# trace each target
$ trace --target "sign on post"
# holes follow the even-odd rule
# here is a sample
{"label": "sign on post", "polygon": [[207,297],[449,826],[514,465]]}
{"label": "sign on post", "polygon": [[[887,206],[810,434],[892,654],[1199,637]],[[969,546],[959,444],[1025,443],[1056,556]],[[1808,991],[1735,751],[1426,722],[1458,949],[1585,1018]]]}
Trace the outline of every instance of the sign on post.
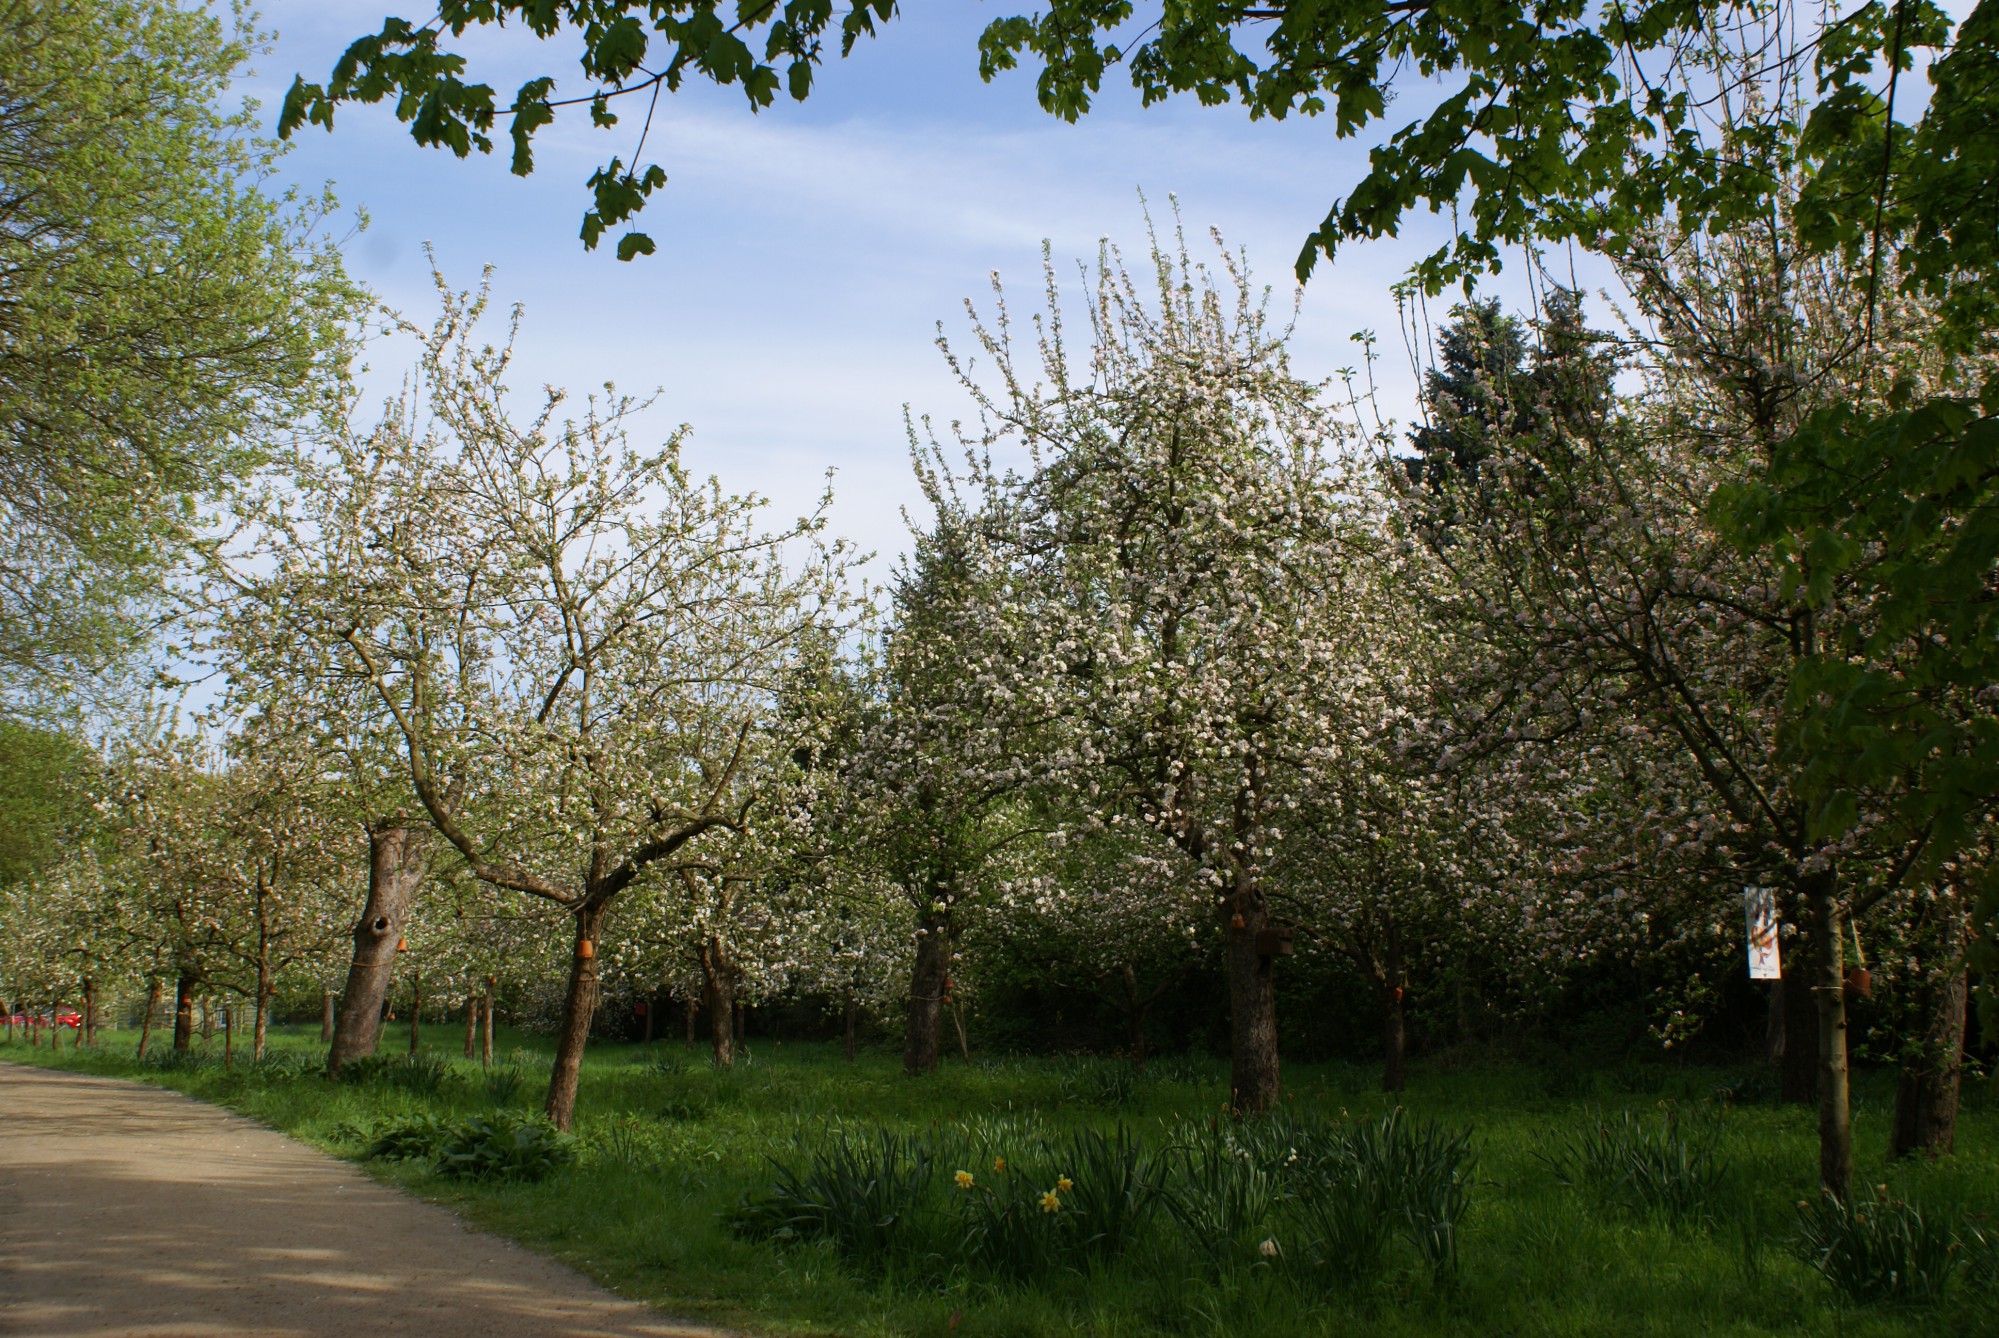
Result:
{"label": "sign on post", "polygon": [[1776,980],[1781,978],[1777,915],[1773,892],[1768,887],[1746,887],[1743,894],[1747,926],[1749,973],[1752,980]]}

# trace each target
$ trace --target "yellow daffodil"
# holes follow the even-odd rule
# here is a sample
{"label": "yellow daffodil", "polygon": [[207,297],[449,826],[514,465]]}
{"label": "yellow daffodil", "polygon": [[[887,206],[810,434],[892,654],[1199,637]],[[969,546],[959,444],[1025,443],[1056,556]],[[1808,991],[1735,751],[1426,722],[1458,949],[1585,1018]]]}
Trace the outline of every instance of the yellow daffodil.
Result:
{"label": "yellow daffodil", "polygon": [[954,1174],[954,1180],[958,1188],[968,1191],[974,1187],[975,1181],[973,1175],[967,1171],[960,1170]]}
{"label": "yellow daffodil", "polygon": [[1061,1206],[1060,1200],[1055,1191],[1048,1191],[1041,1196],[1040,1203],[1043,1212],[1051,1214],[1058,1212]]}
{"label": "yellow daffodil", "polygon": [[1056,1187],[1059,1192],[1066,1193],[1073,1189],[1073,1183],[1067,1176],[1058,1178]]}
{"label": "yellow daffodil", "polygon": [[1006,1169],[1006,1163],[1003,1157],[995,1157],[993,1164],[993,1170],[997,1173],[1004,1173]]}

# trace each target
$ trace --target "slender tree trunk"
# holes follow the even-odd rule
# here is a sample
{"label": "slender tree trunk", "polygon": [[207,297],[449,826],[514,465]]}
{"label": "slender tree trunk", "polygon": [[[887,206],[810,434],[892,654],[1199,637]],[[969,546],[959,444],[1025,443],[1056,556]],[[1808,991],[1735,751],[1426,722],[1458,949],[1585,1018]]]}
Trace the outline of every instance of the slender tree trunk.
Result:
{"label": "slender tree trunk", "polygon": [[1849,1195],[1852,1166],[1852,1142],[1843,943],[1844,925],[1834,873],[1828,871],[1806,875],[1805,888],[1818,947],[1815,988],[1818,1021],[1820,1172],[1821,1186],[1843,1200]]}
{"label": "slender tree trunk", "polygon": [[844,1058],[851,1063],[857,1058],[857,1031],[858,1009],[853,990],[849,987],[844,994]]}
{"label": "slender tree trunk", "polygon": [[270,1005],[275,993],[275,984],[267,950],[260,946],[255,996],[253,1030],[253,1062],[261,1063],[266,1058]]}
{"label": "slender tree trunk", "polygon": [[594,952],[599,933],[607,914],[608,905],[586,903],[576,911],[575,945],[545,1112],[552,1123],[563,1132],[572,1128],[580,1080],[580,1069],[596,1007],[598,983]]}
{"label": "slender tree trunk", "polygon": [[1127,961],[1121,965],[1119,975],[1125,1002],[1128,1052],[1133,1064],[1142,1071],[1147,1061],[1145,1021],[1148,1002],[1141,996],[1135,968]]}
{"label": "slender tree trunk", "polygon": [[495,992],[497,981],[495,976],[490,975],[486,978],[481,1010],[482,1019],[481,1048],[481,1062],[483,1067],[491,1067],[493,1055],[494,1012]]}
{"label": "slender tree trunk", "polygon": [[966,1063],[970,1063],[969,1047],[961,1003],[954,994],[948,994],[947,998],[956,1036],[959,1046],[962,1060]]}
{"label": "slender tree trunk", "polygon": [[144,1060],[154,1020],[163,992],[163,985],[159,978],[151,977],[148,983],[148,991],[139,1040],[136,1051],[137,1058]]}
{"label": "slender tree trunk", "polygon": [[1273,958],[1258,955],[1257,935],[1270,926],[1262,894],[1246,874],[1237,874],[1238,893],[1224,902],[1225,958],[1229,990],[1231,1051],[1231,1110],[1240,1115],[1260,1113],[1275,1104],[1281,1092],[1275,1006]]}
{"label": "slender tree trunk", "polygon": [[1969,997],[1968,978],[1963,955],[1968,927],[1963,907],[1954,897],[1948,905],[1938,958],[1951,964],[1948,976],[1935,984],[1929,1020],[1914,1056],[1904,1061],[1899,1074],[1890,1152],[1897,1158],[1919,1153],[1931,1159],[1952,1154],[1961,1088]]}
{"label": "slender tree trunk", "polygon": [[685,1001],[685,1047],[690,1050],[694,1047],[697,1036],[697,1022],[698,1004],[696,998],[690,997]]}
{"label": "slender tree trunk", "polygon": [[1383,968],[1377,978],[1383,1002],[1384,1067],[1382,1083],[1384,1092],[1399,1093],[1406,1089],[1406,1023],[1404,1005],[1403,963],[1399,927],[1391,916],[1385,924]]}
{"label": "slender tree trunk", "polygon": [[328,1073],[337,1078],[344,1064],[375,1053],[384,1008],[392,978],[396,949],[422,870],[424,835],[420,829],[386,821],[369,826],[370,874],[367,904],[353,931],[353,954],[329,1050]]}
{"label": "slender tree trunk", "polygon": [[642,1003],[644,1020],[643,1029],[643,1044],[649,1048],[654,1041],[655,1023],[655,1017],[657,1009],[657,997],[650,996]]}
{"label": "slender tree trunk", "polygon": [[712,937],[701,946],[700,959],[703,972],[704,1004],[709,1014],[713,1064],[722,1068],[732,1067],[734,1058],[735,981],[733,967],[727,958],[718,939]]}
{"label": "slender tree trunk", "polygon": [[222,1010],[222,1022],[225,1045],[224,1053],[225,1071],[233,1070],[233,1005],[225,1004]]}
{"label": "slender tree trunk", "polygon": [[951,945],[949,914],[926,913],[919,922],[905,1035],[904,1070],[911,1075],[934,1072],[939,1062],[941,1013],[948,974]]}
{"label": "slender tree trunk", "polygon": [[468,992],[464,1005],[465,1023],[463,1057],[468,1060],[474,1059],[477,1040],[478,1008],[478,998],[476,992]]}
{"label": "slender tree trunk", "polygon": [[174,1018],[173,1049],[180,1054],[191,1050],[194,1032],[194,993],[200,982],[192,972],[184,968],[177,978]]}
{"label": "slender tree trunk", "polygon": [[321,1042],[330,1044],[335,1030],[335,1016],[334,995],[331,987],[322,984],[322,1027]]}
{"label": "slender tree trunk", "polygon": [[412,999],[409,1028],[409,1054],[416,1055],[420,1048],[421,1009],[423,1000],[420,969],[413,972],[412,985]]}
{"label": "slender tree trunk", "polygon": [[96,1014],[95,986],[93,977],[85,976],[82,980],[82,1025],[79,1038],[82,1042],[94,1048],[96,1041],[96,1031],[97,1027]]}

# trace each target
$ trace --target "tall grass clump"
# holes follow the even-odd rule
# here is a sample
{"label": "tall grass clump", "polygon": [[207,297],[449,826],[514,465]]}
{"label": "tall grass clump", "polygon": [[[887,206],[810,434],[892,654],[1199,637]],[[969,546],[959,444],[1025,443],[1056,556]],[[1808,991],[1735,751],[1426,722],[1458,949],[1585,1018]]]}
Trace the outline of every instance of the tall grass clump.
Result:
{"label": "tall grass clump", "polygon": [[1587,1190],[1602,1200],[1640,1214],[1655,1213],[1677,1226],[1714,1226],[1726,1200],[1731,1171],[1720,1152],[1720,1125],[1716,1113],[1689,1115],[1669,1103],[1658,1120],[1645,1120],[1626,1109],[1614,1116],[1600,1112],[1564,1137],[1551,1154],[1537,1154],[1561,1183]]}
{"label": "tall grass clump", "polygon": [[1961,1235],[1945,1213],[1926,1210],[1891,1193],[1887,1185],[1875,1185],[1844,1200],[1829,1192],[1799,1204],[1798,1254],[1848,1300],[1856,1302],[1934,1302],[1943,1298],[1957,1269],[1985,1243],[1974,1230]]}

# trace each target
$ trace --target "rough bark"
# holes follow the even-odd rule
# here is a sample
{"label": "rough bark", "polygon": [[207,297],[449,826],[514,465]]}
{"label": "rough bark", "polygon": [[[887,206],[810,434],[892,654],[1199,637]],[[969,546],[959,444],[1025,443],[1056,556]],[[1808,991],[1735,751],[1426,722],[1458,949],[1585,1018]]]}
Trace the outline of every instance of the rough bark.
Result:
{"label": "rough bark", "polygon": [[925,914],[919,922],[906,1025],[904,1056],[905,1071],[911,1075],[935,1072],[939,1062],[941,1017],[951,949],[949,916],[944,914]]}
{"label": "rough bark", "polygon": [[718,1067],[732,1067],[735,1053],[735,983],[733,967],[726,957],[718,939],[711,938],[701,946],[700,959],[703,972],[704,1003],[709,1015],[713,1063]]}
{"label": "rough bark", "polygon": [[200,983],[199,979],[191,970],[184,968],[177,976],[174,1021],[173,1048],[178,1053],[185,1053],[191,1050],[194,1032],[194,994]]}
{"label": "rough bark", "polygon": [[225,1071],[233,1070],[233,1005],[225,1004],[222,1009],[222,1024],[224,1036],[224,1063]]}
{"label": "rough bark", "polygon": [[474,1059],[477,1040],[478,1008],[478,999],[476,993],[468,992],[464,1005],[465,1025],[463,1052],[463,1057],[468,1060]]}
{"label": "rough bark", "polygon": [[489,975],[485,982],[485,989],[481,1007],[481,1062],[484,1067],[491,1067],[493,1054],[494,998],[497,981],[496,977]]}
{"label": "rough bark", "polygon": [[148,981],[148,994],[139,1039],[136,1050],[136,1056],[141,1059],[145,1057],[155,1016],[163,993],[163,986],[160,978],[154,977]]}
{"label": "rough bark", "polygon": [[1821,1187],[1844,1200],[1849,1195],[1852,1169],[1852,1141],[1843,942],[1844,922],[1834,877],[1829,871],[1806,876],[1805,889],[1817,944],[1814,987],[1818,1028],[1820,1171]]}
{"label": "rough bark", "polygon": [[334,996],[331,987],[322,985],[322,1014],[321,1023],[322,1027],[321,1042],[330,1044],[334,1033],[335,1023],[335,1013]]}
{"label": "rough bark", "polygon": [[370,876],[367,903],[353,930],[354,950],[329,1050],[328,1073],[336,1078],[345,1064],[374,1053],[393,972],[396,949],[409,908],[422,874],[424,835],[421,829],[389,821],[370,826]]}
{"label": "rough bark", "polygon": [[1891,1139],[1891,1155],[1898,1158],[1918,1154],[1931,1158],[1952,1155],[1961,1089],[1969,997],[1968,978],[1963,959],[1966,926],[1961,908],[1950,907],[1940,948],[1942,959],[1953,963],[1948,975],[1935,985],[1927,1026],[1912,1056],[1904,1060],[1899,1074]]}
{"label": "rough bark", "polygon": [[557,1130],[568,1131],[572,1129],[582,1062],[598,998],[598,979],[593,951],[609,907],[602,903],[586,903],[575,911],[575,944],[545,1111]]}
{"label": "rough bark", "polygon": [[1257,1114],[1273,1106],[1279,1098],[1280,1080],[1274,985],[1274,959],[1257,954],[1257,935],[1270,926],[1261,891],[1244,876],[1238,876],[1238,893],[1224,902],[1224,954],[1229,990],[1231,1054],[1231,1110],[1240,1115]]}

